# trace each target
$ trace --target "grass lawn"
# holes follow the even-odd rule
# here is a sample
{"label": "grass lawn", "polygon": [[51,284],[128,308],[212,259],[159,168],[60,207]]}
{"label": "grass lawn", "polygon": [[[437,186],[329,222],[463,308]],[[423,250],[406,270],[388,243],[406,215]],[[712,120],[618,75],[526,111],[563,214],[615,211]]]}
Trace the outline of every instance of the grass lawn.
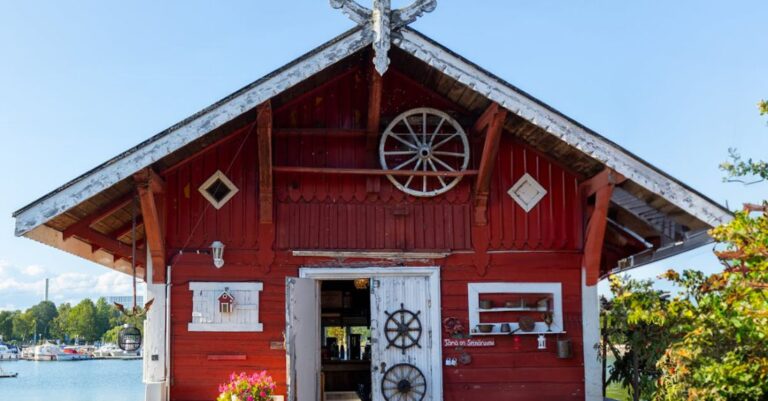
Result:
{"label": "grass lawn", "polygon": [[627,390],[623,388],[618,384],[614,383],[610,384],[606,391],[606,397],[621,401],[630,401],[631,399],[630,395],[629,395]]}

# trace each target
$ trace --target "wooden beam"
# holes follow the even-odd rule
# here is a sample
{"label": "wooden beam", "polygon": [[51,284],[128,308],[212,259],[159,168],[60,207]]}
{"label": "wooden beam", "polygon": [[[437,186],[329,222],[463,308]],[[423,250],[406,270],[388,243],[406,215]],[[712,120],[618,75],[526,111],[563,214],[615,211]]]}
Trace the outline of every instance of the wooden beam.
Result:
{"label": "wooden beam", "polygon": [[[475,125],[481,129],[487,129],[477,177],[475,185],[474,196],[474,224],[482,226],[487,224],[487,206],[491,177],[497,157],[502,132],[507,113],[505,109],[500,108],[497,103],[492,103],[486,110]],[[487,124],[480,120],[489,120]]]}
{"label": "wooden beam", "polygon": [[82,232],[82,228],[87,228],[96,223],[108,217],[128,205],[132,201],[134,194],[130,193],[110,203],[73,224],[63,231],[63,239],[67,239],[78,232]]}
{"label": "wooden beam", "polygon": [[606,167],[602,171],[591,178],[581,183],[580,188],[581,192],[584,197],[588,197],[596,193],[600,189],[610,185],[612,186],[622,184],[626,179],[625,177],[612,169]]}
{"label": "wooden beam", "polygon": [[383,78],[375,69],[371,63],[369,70],[369,90],[368,103],[367,126],[367,148],[369,155],[369,162],[375,165],[378,140],[380,126],[381,112],[381,106],[383,82]]}
{"label": "wooden beam", "polygon": [[[166,260],[165,255],[165,246],[164,242],[161,218],[155,195],[161,193],[165,185],[160,185],[163,180],[152,171],[147,171],[142,174],[137,173],[134,177],[138,191],[146,239],[152,260],[152,282],[157,283],[165,283]],[[154,192],[159,189],[161,192]]]}
{"label": "wooden beam", "polygon": [[161,194],[165,192],[165,182],[162,177],[157,174],[152,168],[145,168],[134,174],[134,179],[137,184],[142,185],[147,185],[151,189],[152,193]]}
{"label": "wooden beam", "polygon": [[[114,255],[115,259],[123,259],[130,260],[132,252],[131,246],[108,236],[88,227],[83,227],[75,231],[72,235],[79,237],[98,249],[102,249]],[[135,264],[146,266],[146,259],[143,252],[138,252],[138,246],[137,249]]]}
{"label": "wooden beam", "polygon": [[296,166],[274,166],[272,170],[276,173],[324,174],[360,175],[379,176],[391,175],[398,176],[414,176],[419,177],[423,176],[434,177],[438,176],[443,177],[459,177],[477,175],[479,170],[449,171],[423,171],[401,170],[368,169],[346,168],[327,168]]}
{"label": "wooden beam", "polygon": [[272,161],[272,126],[273,122],[271,102],[272,101],[268,100],[258,106],[257,111],[258,158],[259,160],[259,197],[260,203],[259,210],[260,222],[263,224],[271,224],[273,220],[273,184]]}
{"label": "wooden beam", "polygon": [[470,131],[476,134],[481,133],[488,126],[489,126],[499,111],[500,108],[498,104],[494,102],[492,102],[481,115],[477,120]]}
{"label": "wooden beam", "polygon": [[586,270],[586,283],[589,287],[594,285],[599,281],[602,254],[608,217],[608,212],[610,201],[614,187],[613,183],[603,186],[596,190],[594,208],[589,219],[586,231],[586,238],[584,247],[583,266]]}
{"label": "wooden beam", "polygon": [[[116,239],[118,239],[130,233],[133,229],[132,224],[132,220],[121,226],[121,227],[110,232],[110,236]],[[142,216],[137,216],[136,223],[136,227],[137,231],[143,225],[143,221]]]}

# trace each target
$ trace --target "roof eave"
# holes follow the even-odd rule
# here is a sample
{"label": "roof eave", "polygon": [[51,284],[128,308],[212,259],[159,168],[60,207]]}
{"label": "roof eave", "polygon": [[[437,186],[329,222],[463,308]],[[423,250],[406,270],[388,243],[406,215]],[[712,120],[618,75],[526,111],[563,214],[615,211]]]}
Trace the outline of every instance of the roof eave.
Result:
{"label": "roof eave", "polygon": [[679,181],[618,145],[572,120],[556,110],[418,32],[406,27],[392,37],[394,45],[463,84],[522,118],[534,124],[650,191],[657,194],[676,206],[712,227],[730,221],[732,214],[726,208]]}
{"label": "roof eave", "polygon": [[229,96],[121,154],[13,213],[16,220],[15,235],[21,236],[113,185],[228,122],[265,101],[363,48],[372,42],[372,34],[367,28],[355,27]]}

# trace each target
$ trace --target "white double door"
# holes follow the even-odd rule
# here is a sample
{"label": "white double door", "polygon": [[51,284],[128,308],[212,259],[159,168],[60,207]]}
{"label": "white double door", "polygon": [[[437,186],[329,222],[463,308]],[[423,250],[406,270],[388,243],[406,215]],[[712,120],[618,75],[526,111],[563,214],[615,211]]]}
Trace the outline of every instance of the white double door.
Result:
{"label": "white double door", "polygon": [[286,336],[288,375],[288,401],[318,401],[321,388],[319,381],[320,363],[319,280],[369,277],[371,289],[371,367],[372,397],[373,401],[436,401],[441,399],[442,392],[439,311],[439,271],[435,268],[409,268],[400,273],[392,268],[375,269],[302,269],[302,278],[288,278],[286,297]]}

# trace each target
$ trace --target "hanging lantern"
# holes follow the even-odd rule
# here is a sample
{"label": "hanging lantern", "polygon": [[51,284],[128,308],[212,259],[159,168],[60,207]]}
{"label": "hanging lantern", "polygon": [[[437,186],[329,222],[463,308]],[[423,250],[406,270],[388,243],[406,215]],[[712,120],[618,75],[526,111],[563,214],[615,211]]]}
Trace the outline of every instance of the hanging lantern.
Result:
{"label": "hanging lantern", "polygon": [[211,248],[214,266],[217,268],[223,267],[224,263],[223,254],[225,246],[221,241],[215,241],[211,244]]}
{"label": "hanging lantern", "polygon": [[142,341],[141,334],[139,329],[131,325],[125,324],[123,329],[119,332],[118,339],[118,344],[120,348],[125,351],[130,352],[137,351],[141,346]]}
{"label": "hanging lantern", "polygon": [[356,289],[361,290],[367,289],[369,285],[369,279],[367,278],[359,278],[354,280],[354,285]]}
{"label": "hanging lantern", "polygon": [[538,335],[537,344],[538,344],[537,349],[540,350],[545,350],[546,348],[546,338],[544,334],[540,334]]}

